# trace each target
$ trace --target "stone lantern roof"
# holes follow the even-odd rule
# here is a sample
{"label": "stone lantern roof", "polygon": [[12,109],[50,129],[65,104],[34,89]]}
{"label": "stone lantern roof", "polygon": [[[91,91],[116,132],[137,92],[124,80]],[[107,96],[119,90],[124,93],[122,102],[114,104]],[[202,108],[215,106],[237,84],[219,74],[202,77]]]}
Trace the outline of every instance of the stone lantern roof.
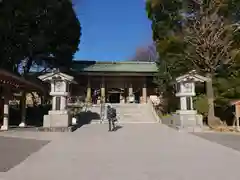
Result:
{"label": "stone lantern roof", "polygon": [[43,81],[51,81],[55,79],[59,79],[71,82],[72,83],[77,83],[74,81],[74,77],[61,72],[57,70],[55,70],[55,71],[44,74],[39,76],[38,78],[42,80]]}
{"label": "stone lantern roof", "polygon": [[198,74],[197,74],[196,70],[193,70],[183,75],[176,78],[176,82],[178,83],[179,82],[189,81],[190,80],[196,82],[206,82],[210,80],[206,77],[202,76]]}

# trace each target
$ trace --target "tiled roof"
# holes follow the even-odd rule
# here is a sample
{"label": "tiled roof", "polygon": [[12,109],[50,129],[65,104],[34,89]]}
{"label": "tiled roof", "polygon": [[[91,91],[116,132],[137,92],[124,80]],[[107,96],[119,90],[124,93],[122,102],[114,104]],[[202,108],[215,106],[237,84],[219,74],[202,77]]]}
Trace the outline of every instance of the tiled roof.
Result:
{"label": "tiled roof", "polygon": [[73,71],[78,72],[121,72],[140,73],[153,73],[157,72],[157,67],[155,63],[151,62],[138,62],[134,61],[116,62],[105,62],[87,61],[75,61],[73,64],[72,69]]}
{"label": "tiled roof", "polygon": [[33,77],[24,78],[18,75],[11,72],[7,71],[3,69],[0,69],[0,84],[5,84],[9,85],[13,88],[28,89],[29,91],[29,89],[38,91],[45,92],[45,87],[43,87],[43,85],[40,80],[38,80]]}

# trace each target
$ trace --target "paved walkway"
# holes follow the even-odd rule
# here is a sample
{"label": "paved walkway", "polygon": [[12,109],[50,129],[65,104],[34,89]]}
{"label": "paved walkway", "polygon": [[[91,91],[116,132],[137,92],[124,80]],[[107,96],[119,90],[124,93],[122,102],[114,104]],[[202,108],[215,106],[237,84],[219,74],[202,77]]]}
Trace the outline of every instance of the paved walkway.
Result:
{"label": "paved walkway", "polygon": [[32,155],[19,165],[5,173],[1,173],[0,176],[5,180],[67,180],[79,179],[86,180],[227,180],[240,180],[239,170],[240,158],[240,152],[206,140],[191,134],[183,133],[179,133],[172,129],[160,124],[127,124],[116,132],[111,133],[107,131],[107,124],[105,125],[92,125],[86,126],[73,133],[67,133],[59,138],[53,140],[36,153]]}

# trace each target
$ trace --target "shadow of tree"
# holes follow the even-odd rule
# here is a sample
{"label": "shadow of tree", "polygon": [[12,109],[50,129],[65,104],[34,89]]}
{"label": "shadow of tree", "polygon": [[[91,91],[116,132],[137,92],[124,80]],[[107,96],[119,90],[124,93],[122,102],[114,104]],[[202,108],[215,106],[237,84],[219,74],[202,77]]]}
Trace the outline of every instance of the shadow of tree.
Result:
{"label": "shadow of tree", "polygon": [[[43,124],[43,119],[44,115],[48,114],[48,112],[51,108],[51,105],[38,105],[40,106],[27,107],[26,110],[26,123],[28,126],[35,127],[41,127]],[[21,122],[21,110],[19,106],[10,106],[9,111],[9,125],[14,126],[18,126]]]}
{"label": "shadow of tree", "polygon": [[80,112],[77,116],[77,127],[79,128],[84,125],[89,124],[94,120],[100,120],[100,114],[95,112],[87,111],[83,111],[85,112]]}

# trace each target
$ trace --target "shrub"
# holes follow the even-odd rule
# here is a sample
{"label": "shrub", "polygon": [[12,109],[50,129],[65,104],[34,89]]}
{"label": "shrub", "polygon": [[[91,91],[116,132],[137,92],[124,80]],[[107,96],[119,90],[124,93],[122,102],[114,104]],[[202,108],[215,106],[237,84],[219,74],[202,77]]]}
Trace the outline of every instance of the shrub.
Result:
{"label": "shrub", "polygon": [[202,114],[204,118],[206,118],[208,113],[208,100],[205,94],[201,94],[195,97],[194,98],[194,107],[198,112],[198,113]]}

